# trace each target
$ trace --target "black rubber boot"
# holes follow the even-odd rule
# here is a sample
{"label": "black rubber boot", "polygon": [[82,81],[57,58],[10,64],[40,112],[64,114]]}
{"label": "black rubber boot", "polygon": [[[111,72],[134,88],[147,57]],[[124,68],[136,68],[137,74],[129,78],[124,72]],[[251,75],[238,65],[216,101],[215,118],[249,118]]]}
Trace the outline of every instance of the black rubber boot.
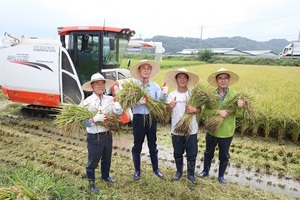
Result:
{"label": "black rubber boot", "polygon": [[176,172],[173,178],[173,180],[178,181],[181,177],[183,173],[183,158],[178,158],[180,159],[176,159],[175,162],[177,171]]}
{"label": "black rubber boot", "polygon": [[94,193],[97,194],[99,194],[100,191],[98,189],[95,185],[95,182],[93,181],[89,181],[89,190]]}
{"label": "black rubber boot", "polygon": [[205,158],[204,157],[203,171],[198,173],[197,176],[198,177],[202,178],[205,177],[209,175],[209,171],[211,166],[211,161]]}
{"label": "black rubber boot", "polygon": [[139,180],[140,178],[140,170],[141,160],[140,155],[132,155],[134,164],[135,171],[133,177],[134,180]]}
{"label": "black rubber boot", "polygon": [[196,181],[194,176],[195,172],[195,161],[187,161],[187,176],[190,181],[194,184],[196,184]]}
{"label": "black rubber boot", "polygon": [[225,171],[227,167],[228,162],[223,162],[219,164],[219,170],[218,179],[219,183],[224,184],[226,184],[227,183],[225,179],[224,178]]}
{"label": "black rubber boot", "polygon": [[163,174],[159,171],[158,166],[158,155],[156,154],[154,155],[150,155],[152,165],[153,171],[157,177],[158,176],[159,178],[163,178]]}
{"label": "black rubber boot", "polygon": [[105,180],[106,182],[115,183],[116,181],[115,179],[111,178],[109,174],[110,170],[111,163],[103,162],[101,162],[101,175],[102,173],[101,179]]}
{"label": "black rubber boot", "polygon": [[95,185],[95,171],[91,169],[86,169],[86,172],[89,183],[88,189],[92,192],[96,194],[100,193],[99,192],[99,191]]}

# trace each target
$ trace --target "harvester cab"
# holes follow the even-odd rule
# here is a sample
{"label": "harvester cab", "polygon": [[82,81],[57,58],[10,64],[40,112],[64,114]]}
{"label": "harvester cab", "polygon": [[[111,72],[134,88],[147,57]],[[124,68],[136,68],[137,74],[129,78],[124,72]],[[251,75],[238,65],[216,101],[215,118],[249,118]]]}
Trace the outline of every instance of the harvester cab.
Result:
{"label": "harvester cab", "polygon": [[120,76],[124,76],[119,68],[126,49],[130,39],[136,32],[127,28],[119,28],[95,26],[76,26],[74,27],[58,27],[58,34],[61,39],[48,39],[26,38],[23,36],[19,39],[6,34],[3,40],[3,45],[0,51],[0,83],[3,92],[12,101],[26,104],[26,112],[43,114],[47,114],[53,108],[57,108],[63,103],[74,103],[79,104],[88,94],[81,89],[81,85],[90,79],[91,75],[97,72],[102,73],[104,77],[111,79],[118,80]]}

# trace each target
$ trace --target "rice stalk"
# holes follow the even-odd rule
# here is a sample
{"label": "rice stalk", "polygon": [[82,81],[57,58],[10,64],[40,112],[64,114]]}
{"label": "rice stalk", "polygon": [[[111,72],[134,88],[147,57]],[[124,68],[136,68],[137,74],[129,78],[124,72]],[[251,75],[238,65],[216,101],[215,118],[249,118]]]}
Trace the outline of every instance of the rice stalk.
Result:
{"label": "rice stalk", "polygon": [[[205,106],[212,108],[216,108],[217,104],[218,101],[219,103],[219,98],[215,93],[212,87],[209,85],[199,83],[191,90],[191,94],[186,104],[197,108],[201,108]],[[192,120],[192,116],[195,114],[184,113],[184,114],[177,124],[175,126],[175,132],[182,133],[186,134],[187,135],[191,134]]]}
{"label": "rice stalk", "polygon": [[219,96],[216,93],[214,88],[207,84],[199,83],[192,89],[191,94],[191,96],[189,101],[188,104],[193,106],[196,107],[201,107],[205,106],[212,109],[216,109],[218,104],[220,100]]}
{"label": "rice stalk", "polygon": [[240,119],[239,123],[240,127],[240,130],[241,136],[244,136],[246,132],[246,131],[250,126],[250,125],[249,121],[244,119]]}
{"label": "rice stalk", "polygon": [[290,121],[289,124],[292,128],[293,127],[291,132],[292,140],[295,144],[299,144],[300,128],[300,115],[298,115],[298,117],[292,119],[291,123]]}
{"label": "rice stalk", "polygon": [[224,120],[224,118],[219,115],[215,115],[207,119],[204,123],[205,126],[207,130],[211,133],[215,133],[223,122]]}
{"label": "rice stalk", "polygon": [[121,89],[117,92],[116,97],[117,101],[120,103],[121,107],[125,110],[129,108],[132,108],[143,96],[147,95],[146,91],[144,90],[137,84],[131,79],[122,84],[122,89]]}
{"label": "rice stalk", "polygon": [[29,196],[28,198],[25,193],[19,188],[15,186],[13,186],[8,188],[2,187],[0,187],[0,199],[5,199],[9,200],[10,199],[14,199],[18,200],[18,199],[22,200],[27,199],[29,200]]}
{"label": "rice stalk", "polygon": [[[82,131],[79,131],[86,128],[83,125],[84,120],[91,118],[95,115],[96,115],[98,111],[92,112],[87,109],[87,106],[80,106],[73,103],[66,103],[61,105],[60,109],[58,109],[58,113],[55,116],[54,123],[61,131],[63,135],[70,136],[74,134],[74,133],[78,133],[78,134]],[[117,131],[121,130],[122,126],[117,116],[111,113],[107,113],[106,116],[106,120],[103,122],[96,122],[97,125],[106,127],[108,129],[113,131]]]}
{"label": "rice stalk", "polygon": [[174,131],[177,133],[181,133],[185,135],[190,135],[192,130],[192,126],[191,123],[193,115],[191,114],[184,114],[183,116],[176,125]]}
{"label": "rice stalk", "polygon": [[[170,116],[169,114],[166,114],[165,109],[166,111],[165,104],[162,102],[152,98],[149,94],[146,88],[142,88],[132,80],[129,80],[122,85],[122,89],[120,89],[116,95],[116,98],[118,102],[119,102],[123,109],[126,109],[131,108],[136,105],[136,104],[143,96],[147,99],[146,106],[148,109],[150,113],[150,117],[153,117],[154,117],[157,122],[165,124],[169,122]],[[150,122],[151,122],[151,118],[150,118]]]}
{"label": "rice stalk", "polygon": [[[238,104],[238,100],[243,100],[244,102],[243,108],[244,110],[242,119],[253,120],[254,112],[251,99],[252,99],[250,96],[242,92],[235,94],[235,96],[233,98],[226,102],[221,106],[221,110],[228,110],[230,114],[229,115],[233,114],[239,109]],[[223,122],[224,120],[225,119],[217,114],[207,119],[205,123],[205,127],[213,134],[214,134]]]}
{"label": "rice stalk", "polygon": [[170,114],[166,112],[166,107],[165,103],[151,98],[148,98],[148,103],[147,101],[146,105],[150,113],[151,117],[154,117],[158,123],[167,124],[169,122],[170,118]]}

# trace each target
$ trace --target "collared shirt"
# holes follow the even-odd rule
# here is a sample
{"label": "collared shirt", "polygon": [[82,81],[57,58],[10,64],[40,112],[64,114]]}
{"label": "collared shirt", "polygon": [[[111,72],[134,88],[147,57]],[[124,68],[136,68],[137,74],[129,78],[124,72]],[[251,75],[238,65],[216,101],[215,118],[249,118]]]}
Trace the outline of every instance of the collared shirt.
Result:
{"label": "collared shirt", "polygon": [[224,94],[225,95],[221,95],[219,90],[218,88],[218,92],[217,90],[219,97],[220,95],[221,101],[222,102],[224,102],[224,100],[226,96],[226,95],[228,92],[228,88],[227,88]]}
{"label": "collared shirt", "polygon": [[[88,97],[82,102],[82,106],[87,106],[87,109],[91,112],[101,111],[103,114],[110,113],[112,110],[113,98],[112,96],[104,95],[103,94],[102,99],[98,98],[100,97],[94,93]],[[87,120],[89,121],[84,122],[85,127],[86,125],[86,130],[88,133],[95,134],[99,132],[104,132],[108,131],[105,127],[97,125],[90,119]]]}
{"label": "collared shirt", "polygon": [[[165,101],[168,95],[164,95],[161,91],[161,89],[158,84],[155,83],[151,81],[150,80],[146,86],[145,87],[141,81],[136,79],[137,80],[134,80],[136,84],[138,84],[142,89],[146,90],[149,95],[154,99],[161,101]],[[149,111],[145,104],[140,104],[142,105],[135,105],[133,108],[133,114],[149,114]]]}

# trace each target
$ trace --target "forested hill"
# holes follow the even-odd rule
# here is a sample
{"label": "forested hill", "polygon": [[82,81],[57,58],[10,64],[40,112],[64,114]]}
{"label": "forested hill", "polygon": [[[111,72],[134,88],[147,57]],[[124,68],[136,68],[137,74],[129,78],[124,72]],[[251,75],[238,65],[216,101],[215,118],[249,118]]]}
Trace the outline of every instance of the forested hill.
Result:
{"label": "forested hill", "polygon": [[172,54],[183,50],[184,49],[199,49],[200,44],[202,48],[235,48],[242,51],[253,50],[271,50],[275,53],[280,53],[284,47],[290,43],[290,42],[285,39],[274,39],[264,42],[259,42],[238,36],[234,37],[224,37],[204,39],[201,42],[200,38],[177,37],[159,36],[153,36],[155,37],[145,39],[144,41],[162,42],[166,54],[168,53]]}

